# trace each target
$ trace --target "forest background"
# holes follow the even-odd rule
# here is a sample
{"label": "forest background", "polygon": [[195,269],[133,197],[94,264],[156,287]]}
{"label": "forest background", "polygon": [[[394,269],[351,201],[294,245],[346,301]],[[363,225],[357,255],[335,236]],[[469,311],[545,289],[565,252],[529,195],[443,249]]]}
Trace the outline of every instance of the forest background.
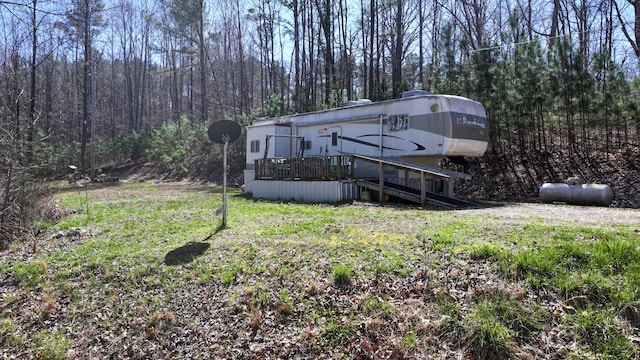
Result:
{"label": "forest background", "polygon": [[[145,0],[0,1],[0,90],[0,245],[34,232],[33,225],[42,210],[43,181],[67,172],[69,164],[78,166],[80,172],[92,177],[132,164],[153,164],[154,176],[218,180],[222,172],[221,149],[207,140],[206,129],[214,120],[231,119],[245,126],[258,116],[273,116],[335,107],[347,100],[365,98],[377,101],[400,97],[404,90],[417,89],[468,97],[485,104],[490,125],[490,144],[485,156],[472,162],[473,181],[460,185],[462,194],[481,199],[534,199],[542,182],[561,181],[574,174],[586,181],[610,184],[614,190],[614,206],[640,208],[640,82],[638,76],[640,29],[640,1],[584,0],[395,0],[251,0],[247,1]],[[231,172],[240,174],[244,166],[244,141],[237,141],[231,148]]]}

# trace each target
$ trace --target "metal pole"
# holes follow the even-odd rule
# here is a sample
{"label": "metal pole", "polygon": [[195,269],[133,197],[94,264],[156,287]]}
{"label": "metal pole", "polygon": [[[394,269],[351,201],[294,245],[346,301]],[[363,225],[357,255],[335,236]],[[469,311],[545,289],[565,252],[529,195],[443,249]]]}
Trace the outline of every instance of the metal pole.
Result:
{"label": "metal pole", "polygon": [[383,115],[379,115],[379,155],[382,159],[383,153]]}
{"label": "metal pole", "polygon": [[230,138],[226,133],[221,137],[224,142],[223,159],[223,213],[222,228],[226,228],[227,212],[227,171],[228,173],[227,164],[227,159],[228,145]]}
{"label": "metal pole", "polygon": [[379,197],[378,201],[381,203],[384,202],[384,166],[382,160],[379,160],[379,166],[378,164],[379,170],[379,185],[378,183],[379,189]]}

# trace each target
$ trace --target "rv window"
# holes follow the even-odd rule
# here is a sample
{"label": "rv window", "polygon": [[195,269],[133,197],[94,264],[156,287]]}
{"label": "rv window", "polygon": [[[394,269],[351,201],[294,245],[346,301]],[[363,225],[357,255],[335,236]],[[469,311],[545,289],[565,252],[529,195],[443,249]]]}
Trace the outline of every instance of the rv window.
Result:
{"label": "rv window", "polygon": [[250,152],[254,153],[259,152],[260,152],[260,141],[258,140],[254,140],[250,142],[250,148],[251,146]]}
{"label": "rv window", "polygon": [[337,146],[338,144],[338,133],[336,132],[332,132],[331,136],[332,142],[332,146]]}
{"label": "rv window", "polygon": [[311,140],[306,140],[305,143],[305,150],[311,150],[312,148],[312,144]]}

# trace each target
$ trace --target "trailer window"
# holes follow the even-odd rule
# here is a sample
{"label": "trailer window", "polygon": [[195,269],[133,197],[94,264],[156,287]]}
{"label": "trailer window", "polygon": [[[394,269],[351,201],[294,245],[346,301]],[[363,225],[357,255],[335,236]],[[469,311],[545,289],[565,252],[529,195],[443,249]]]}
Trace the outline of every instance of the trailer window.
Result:
{"label": "trailer window", "polygon": [[260,141],[258,140],[254,140],[250,142],[250,152],[253,153],[260,152]]}
{"label": "trailer window", "polygon": [[312,144],[311,140],[306,140],[305,143],[305,150],[311,150],[312,148]]}
{"label": "trailer window", "polygon": [[388,127],[389,131],[398,131],[405,130],[409,129],[409,118],[408,114],[402,114],[400,115],[393,115],[389,116],[388,121]]}
{"label": "trailer window", "polygon": [[336,132],[332,132],[331,136],[332,146],[337,146],[338,144],[338,133]]}

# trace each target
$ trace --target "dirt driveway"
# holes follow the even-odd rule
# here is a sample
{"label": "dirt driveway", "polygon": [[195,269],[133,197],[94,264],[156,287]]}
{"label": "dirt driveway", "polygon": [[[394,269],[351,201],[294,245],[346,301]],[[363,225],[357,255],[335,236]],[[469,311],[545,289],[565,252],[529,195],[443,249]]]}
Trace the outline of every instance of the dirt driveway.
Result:
{"label": "dirt driveway", "polygon": [[509,203],[477,209],[461,210],[468,213],[476,213],[480,215],[488,216],[492,215],[499,216],[504,220],[512,220],[517,221],[526,218],[537,217],[549,222],[550,224],[571,222],[592,225],[600,225],[604,226],[620,224],[624,224],[631,225],[636,224],[640,229],[640,210],[636,209],[579,206],[559,204],[523,203]]}

